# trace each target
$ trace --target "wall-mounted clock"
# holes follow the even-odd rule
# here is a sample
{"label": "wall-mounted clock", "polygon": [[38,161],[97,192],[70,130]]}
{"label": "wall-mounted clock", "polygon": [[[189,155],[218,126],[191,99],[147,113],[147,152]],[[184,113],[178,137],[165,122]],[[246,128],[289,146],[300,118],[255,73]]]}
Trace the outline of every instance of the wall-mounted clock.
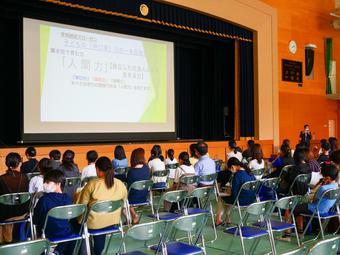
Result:
{"label": "wall-mounted clock", "polygon": [[293,40],[292,39],[289,43],[288,48],[289,48],[289,52],[293,54],[295,54],[297,51],[297,43]]}

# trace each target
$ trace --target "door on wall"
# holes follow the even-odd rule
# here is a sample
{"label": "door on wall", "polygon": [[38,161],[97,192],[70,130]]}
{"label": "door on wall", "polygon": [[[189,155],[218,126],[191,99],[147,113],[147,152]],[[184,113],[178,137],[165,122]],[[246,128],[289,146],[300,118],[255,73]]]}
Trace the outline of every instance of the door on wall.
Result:
{"label": "door on wall", "polygon": [[335,134],[335,120],[330,120],[328,121],[329,137],[333,137],[337,136]]}

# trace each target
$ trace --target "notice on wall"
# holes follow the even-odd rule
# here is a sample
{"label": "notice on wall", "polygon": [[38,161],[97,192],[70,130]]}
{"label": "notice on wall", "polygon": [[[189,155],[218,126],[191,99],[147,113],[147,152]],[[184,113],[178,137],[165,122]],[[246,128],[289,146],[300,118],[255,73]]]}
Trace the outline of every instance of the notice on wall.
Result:
{"label": "notice on wall", "polygon": [[302,83],[302,74],[303,70],[302,69],[302,62],[283,59],[282,60],[282,81],[293,82]]}

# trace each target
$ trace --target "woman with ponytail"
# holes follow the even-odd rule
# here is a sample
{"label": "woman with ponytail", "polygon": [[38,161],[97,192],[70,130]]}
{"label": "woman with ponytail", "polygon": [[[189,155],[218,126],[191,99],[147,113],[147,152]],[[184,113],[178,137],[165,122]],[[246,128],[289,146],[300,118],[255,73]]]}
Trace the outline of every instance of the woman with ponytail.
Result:
{"label": "woman with ponytail", "polygon": [[229,140],[229,144],[228,142],[230,152],[228,153],[227,154],[227,159],[233,158],[233,157],[237,158],[240,162],[242,162],[243,156],[242,157],[242,152],[239,151],[239,147],[237,147],[237,145],[235,141],[231,140],[230,142]]}
{"label": "woman with ponytail", "polygon": [[[85,204],[90,208],[96,201],[111,200],[115,201],[118,200],[127,200],[127,190],[124,184],[119,180],[114,177],[114,170],[112,166],[111,160],[107,157],[101,157],[96,161],[95,165],[98,178],[90,180],[83,189],[80,194],[77,201],[78,204]],[[100,214],[93,212],[90,213],[88,218],[87,225],[89,229],[100,229],[119,224],[120,220],[121,212],[121,208],[111,213],[104,214]],[[100,255],[104,247],[105,241],[105,235],[98,236],[94,236],[94,255]]]}

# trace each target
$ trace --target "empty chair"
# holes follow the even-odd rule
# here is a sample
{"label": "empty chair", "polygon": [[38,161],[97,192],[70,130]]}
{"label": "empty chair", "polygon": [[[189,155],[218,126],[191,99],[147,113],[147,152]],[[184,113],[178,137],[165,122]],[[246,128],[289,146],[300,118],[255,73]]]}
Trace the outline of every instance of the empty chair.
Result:
{"label": "empty chair", "polygon": [[322,255],[326,254],[329,255],[333,255],[337,254],[340,236],[338,236],[336,237],[320,241],[310,248],[307,253],[309,255]]}
{"label": "empty chair", "polygon": [[27,254],[38,254],[36,255],[43,254],[49,254],[50,245],[48,240],[46,239],[40,239],[38,240],[19,242],[0,246],[0,255],[5,255],[14,254],[18,255]]}

